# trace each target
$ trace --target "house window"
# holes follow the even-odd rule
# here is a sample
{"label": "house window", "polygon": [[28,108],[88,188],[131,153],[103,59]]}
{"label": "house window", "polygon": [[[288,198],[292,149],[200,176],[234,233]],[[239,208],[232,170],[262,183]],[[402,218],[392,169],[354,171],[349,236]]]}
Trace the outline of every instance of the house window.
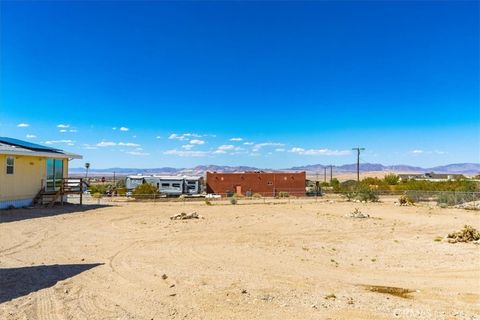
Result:
{"label": "house window", "polygon": [[269,186],[273,185],[273,182],[272,181],[268,181],[267,184],[267,185],[271,185]]}
{"label": "house window", "polygon": [[14,157],[7,157],[6,160],[6,174],[14,174]]}

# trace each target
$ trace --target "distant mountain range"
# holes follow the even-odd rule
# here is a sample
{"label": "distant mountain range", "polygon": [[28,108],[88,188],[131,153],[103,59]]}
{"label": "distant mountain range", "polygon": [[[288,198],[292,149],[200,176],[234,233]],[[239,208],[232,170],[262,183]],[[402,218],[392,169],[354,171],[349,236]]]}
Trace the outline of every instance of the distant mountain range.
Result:
{"label": "distant mountain range", "polygon": [[[133,175],[140,174],[144,175],[159,174],[174,175],[178,174],[185,175],[204,175],[206,171],[217,172],[233,172],[256,171],[305,171],[308,173],[318,173],[323,172],[324,168],[329,168],[329,166],[320,164],[300,166],[282,169],[270,169],[245,166],[230,166],[208,165],[200,165],[193,168],[175,168],[169,167],[140,169],[142,168],[112,168],[100,169],[90,168],[88,172],[92,175],[112,175],[114,172],[119,175]],[[453,173],[471,175],[480,173],[480,163],[463,163],[451,164],[429,168],[425,168],[405,165],[396,165],[386,166],[381,164],[367,163],[363,163],[359,166],[361,171],[378,172],[403,172],[422,173],[426,172],[445,173]],[[336,172],[356,172],[357,168],[357,164],[346,164],[339,166],[334,166],[333,169]],[[85,168],[69,168],[70,174],[79,175],[85,173]]]}

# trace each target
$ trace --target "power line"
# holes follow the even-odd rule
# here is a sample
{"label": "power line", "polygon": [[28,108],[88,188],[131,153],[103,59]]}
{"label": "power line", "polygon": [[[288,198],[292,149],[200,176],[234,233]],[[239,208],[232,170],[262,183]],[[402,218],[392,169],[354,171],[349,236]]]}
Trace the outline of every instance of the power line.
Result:
{"label": "power line", "polygon": [[359,176],[360,168],[360,153],[365,150],[365,148],[357,147],[356,148],[352,148],[352,150],[356,150],[357,152],[357,182],[358,184],[360,180]]}

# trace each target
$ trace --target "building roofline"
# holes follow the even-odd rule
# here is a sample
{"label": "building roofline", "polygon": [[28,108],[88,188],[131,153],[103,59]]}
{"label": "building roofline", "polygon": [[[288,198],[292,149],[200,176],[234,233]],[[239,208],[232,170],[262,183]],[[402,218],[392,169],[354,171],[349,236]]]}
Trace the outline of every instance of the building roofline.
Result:
{"label": "building roofline", "polygon": [[5,137],[0,137],[0,155],[10,155],[23,156],[44,157],[61,158],[72,159],[84,159],[81,155],[64,151],[60,149],[48,147],[26,141],[21,140],[13,138]]}
{"label": "building roofline", "polygon": [[64,152],[60,153],[54,152],[43,152],[39,151],[23,150],[12,150],[6,151],[0,150],[0,154],[3,155],[15,155],[22,156],[43,157],[59,158],[74,159],[83,159],[83,156],[77,154]]}

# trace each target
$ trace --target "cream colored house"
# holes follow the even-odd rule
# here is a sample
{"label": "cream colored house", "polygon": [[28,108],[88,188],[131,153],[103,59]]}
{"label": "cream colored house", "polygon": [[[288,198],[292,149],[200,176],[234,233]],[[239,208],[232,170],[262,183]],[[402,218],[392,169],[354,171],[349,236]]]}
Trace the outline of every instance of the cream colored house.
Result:
{"label": "cream colored house", "polygon": [[19,207],[31,205],[33,200],[41,190],[48,192],[54,192],[59,189],[62,183],[63,179],[68,177],[68,165],[70,160],[75,159],[82,159],[82,156],[66,152],[62,150],[39,145],[24,141],[0,136],[0,209],[12,207]]}

